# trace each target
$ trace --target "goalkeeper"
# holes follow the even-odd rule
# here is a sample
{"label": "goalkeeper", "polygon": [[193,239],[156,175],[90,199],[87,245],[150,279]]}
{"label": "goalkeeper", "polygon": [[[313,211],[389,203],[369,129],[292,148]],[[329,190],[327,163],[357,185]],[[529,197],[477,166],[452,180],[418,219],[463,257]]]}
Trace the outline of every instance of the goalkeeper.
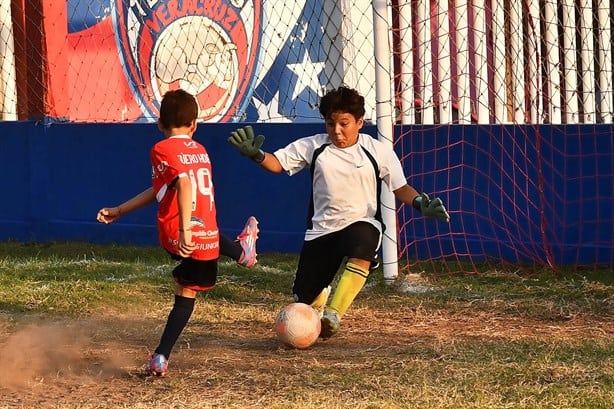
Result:
{"label": "goalkeeper", "polygon": [[[449,215],[440,198],[429,199],[426,193],[421,194],[408,184],[398,157],[390,147],[360,131],[364,123],[364,97],[354,90],[343,86],[329,92],[321,98],[319,110],[325,121],[326,132],[301,138],[272,153],[261,150],[265,137],[261,135],[255,136],[251,125],[233,131],[228,140],[241,154],[248,157],[270,172],[293,175],[306,168],[310,170],[312,181],[312,195],[309,199],[308,223],[292,290],[296,301],[309,304],[322,312],[320,337],[326,339],[338,332],[341,320],[364,285],[371,269],[375,266],[384,228],[381,218],[380,203],[381,184],[385,183],[398,200],[411,205],[425,216],[449,222]],[[326,305],[333,280],[345,261],[344,267],[329,305]]]}

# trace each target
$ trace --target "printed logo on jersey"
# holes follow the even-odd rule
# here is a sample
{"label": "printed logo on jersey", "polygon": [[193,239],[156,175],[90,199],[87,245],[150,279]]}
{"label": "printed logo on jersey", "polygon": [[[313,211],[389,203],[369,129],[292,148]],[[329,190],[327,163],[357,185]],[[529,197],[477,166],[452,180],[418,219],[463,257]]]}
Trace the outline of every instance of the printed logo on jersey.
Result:
{"label": "printed logo on jersey", "polygon": [[[164,173],[165,171],[168,167],[168,162],[166,161],[162,161],[157,165],[157,169],[159,173]],[[153,172],[154,174],[156,173],[154,172]]]}
{"label": "printed logo on jersey", "polygon": [[133,93],[146,117],[153,121],[158,116],[160,101],[166,91],[181,88],[196,96],[199,106],[199,120],[224,122],[241,119],[233,117],[249,103],[251,87],[256,71],[257,56],[260,45],[262,16],[262,0],[155,0],[145,1],[124,0],[111,2],[116,38],[123,65]]}
{"label": "printed logo on jersey", "polygon": [[197,226],[198,227],[205,227],[205,224],[203,220],[197,217],[193,216],[191,216],[190,222],[190,226],[193,227]]}

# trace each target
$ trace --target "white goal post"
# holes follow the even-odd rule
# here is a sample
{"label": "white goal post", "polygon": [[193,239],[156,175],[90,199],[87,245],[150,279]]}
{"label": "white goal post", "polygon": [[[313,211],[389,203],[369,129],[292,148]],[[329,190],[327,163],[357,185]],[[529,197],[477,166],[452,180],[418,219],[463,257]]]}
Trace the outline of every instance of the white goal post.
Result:
{"label": "white goal post", "polygon": [[[394,135],[394,115],[392,84],[390,73],[392,72],[392,60],[390,30],[390,13],[386,0],[373,0],[373,7],[375,75],[376,93],[376,119],[378,139],[384,142],[392,148]],[[382,256],[384,281],[388,283],[392,282],[398,277],[398,257],[396,211],[395,196],[383,183],[381,200],[382,206],[382,217],[386,228],[383,236],[382,247]]]}

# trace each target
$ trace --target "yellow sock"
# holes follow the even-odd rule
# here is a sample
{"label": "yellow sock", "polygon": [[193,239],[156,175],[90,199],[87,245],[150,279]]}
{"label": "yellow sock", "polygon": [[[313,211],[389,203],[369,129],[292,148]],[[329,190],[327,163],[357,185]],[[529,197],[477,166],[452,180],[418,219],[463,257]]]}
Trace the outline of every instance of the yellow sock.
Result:
{"label": "yellow sock", "polygon": [[324,306],[326,303],[328,299],[331,290],[331,286],[326,286],[321,292],[312,302],[311,304],[310,304],[313,308],[318,309]]}
{"label": "yellow sock", "polygon": [[369,270],[348,262],[345,267],[331,301],[329,308],[338,312],[340,318],[344,315],[366,282]]}

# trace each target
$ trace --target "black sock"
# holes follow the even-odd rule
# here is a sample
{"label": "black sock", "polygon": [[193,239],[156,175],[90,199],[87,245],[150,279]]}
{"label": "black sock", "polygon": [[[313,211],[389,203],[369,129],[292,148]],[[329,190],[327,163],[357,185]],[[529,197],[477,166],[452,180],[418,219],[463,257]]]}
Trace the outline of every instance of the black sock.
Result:
{"label": "black sock", "polygon": [[166,325],[161,337],[159,345],[154,352],[164,355],[168,360],[172,349],[178,338],[188,322],[194,308],[195,300],[194,298],[189,298],[178,295],[175,295],[175,300],[174,305],[169,314]]}
{"label": "black sock", "polygon": [[221,233],[219,238],[220,250],[220,254],[231,258],[235,261],[239,260],[243,252],[242,248],[238,242],[232,240],[226,236]]}

